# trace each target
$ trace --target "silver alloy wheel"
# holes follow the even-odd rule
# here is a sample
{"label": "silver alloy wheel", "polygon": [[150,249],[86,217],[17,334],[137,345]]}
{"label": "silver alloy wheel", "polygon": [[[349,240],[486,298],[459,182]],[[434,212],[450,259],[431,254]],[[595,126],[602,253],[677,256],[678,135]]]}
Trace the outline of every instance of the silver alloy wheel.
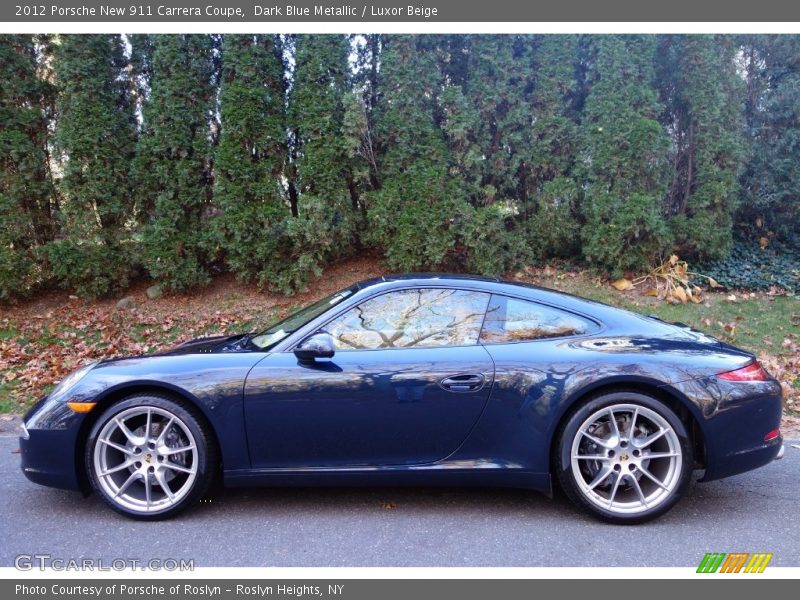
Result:
{"label": "silver alloy wheel", "polygon": [[198,462],[198,450],[195,438],[186,424],[176,415],[162,408],[151,406],[137,406],[123,411],[111,418],[100,430],[93,452],[94,469],[99,485],[108,498],[118,505],[134,512],[149,513],[165,510],[179,503],[190,491],[197,476]]}
{"label": "silver alloy wheel", "polygon": [[616,404],[597,410],[580,425],[571,445],[571,470],[579,489],[590,502],[603,510],[624,514],[636,514],[655,508],[667,500],[680,484],[682,467],[681,445],[677,434],[668,421],[654,410],[637,404]]}

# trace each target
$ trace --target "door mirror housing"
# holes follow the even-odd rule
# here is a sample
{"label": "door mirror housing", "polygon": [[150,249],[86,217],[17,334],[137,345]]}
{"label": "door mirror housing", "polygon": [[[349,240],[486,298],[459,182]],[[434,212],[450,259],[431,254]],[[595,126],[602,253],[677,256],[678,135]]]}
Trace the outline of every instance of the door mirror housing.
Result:
{"label": "door mirror housing", "polygon": [[323,332],[319,332],[303,340],[294,350],[295,356],[302,362],[312,362],[318,358],[332,358],[335,353],[335,346],[333,338],[330,334]]}

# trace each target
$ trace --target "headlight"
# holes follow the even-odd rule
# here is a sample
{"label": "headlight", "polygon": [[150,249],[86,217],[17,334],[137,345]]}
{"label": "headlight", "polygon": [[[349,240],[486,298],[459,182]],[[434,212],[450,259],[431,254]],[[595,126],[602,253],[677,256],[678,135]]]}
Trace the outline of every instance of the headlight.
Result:
{"label": "headlight", "polygon": [[49,399],[52,400],[61,397],[79,382],[98,362],[93,362],[72,372],[57,385],[49,395]]}

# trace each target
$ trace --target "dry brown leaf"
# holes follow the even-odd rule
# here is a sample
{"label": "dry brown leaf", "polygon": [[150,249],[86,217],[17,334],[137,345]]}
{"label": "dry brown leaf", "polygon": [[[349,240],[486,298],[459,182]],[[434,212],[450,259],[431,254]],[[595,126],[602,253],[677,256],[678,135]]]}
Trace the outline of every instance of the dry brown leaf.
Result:
{"label": "dry brown leaf", "polygon": [[624,291],[634,288],[633,283],[629,280],[625,278],[621,278],[611,283],[613,287],[619,291]]}

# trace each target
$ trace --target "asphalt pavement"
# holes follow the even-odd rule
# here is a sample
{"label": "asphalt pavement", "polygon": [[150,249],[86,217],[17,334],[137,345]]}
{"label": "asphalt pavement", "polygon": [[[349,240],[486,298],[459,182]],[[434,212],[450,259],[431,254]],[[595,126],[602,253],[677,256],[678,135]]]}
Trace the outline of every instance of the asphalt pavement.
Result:
{"label": "asphalt pavement", "polygon": [[44,488],[28,482],[20,471],[16,437],[0,435],[0,502],[4,510],[0,524],[0,566],[13,566],[17,554],[43,554],[62,559],[91,558],[109,563],[115,559],[192,559],[197,566],[696,566],[706,552],[774,552],[771,566],[800,566],[800,447],[800,442],[787,442],[784,459],[755,471],[716,482],[694,484],[687,497],[662,519],[644,525],[624,527],[603,524],[575,511],[563,496],[553,500],[529,491],[497,489],[410,488],[248,489],[225,490],[173,520],[153,523],[134,522],[112,512],[95,496],[84,498],[80,493]]}

